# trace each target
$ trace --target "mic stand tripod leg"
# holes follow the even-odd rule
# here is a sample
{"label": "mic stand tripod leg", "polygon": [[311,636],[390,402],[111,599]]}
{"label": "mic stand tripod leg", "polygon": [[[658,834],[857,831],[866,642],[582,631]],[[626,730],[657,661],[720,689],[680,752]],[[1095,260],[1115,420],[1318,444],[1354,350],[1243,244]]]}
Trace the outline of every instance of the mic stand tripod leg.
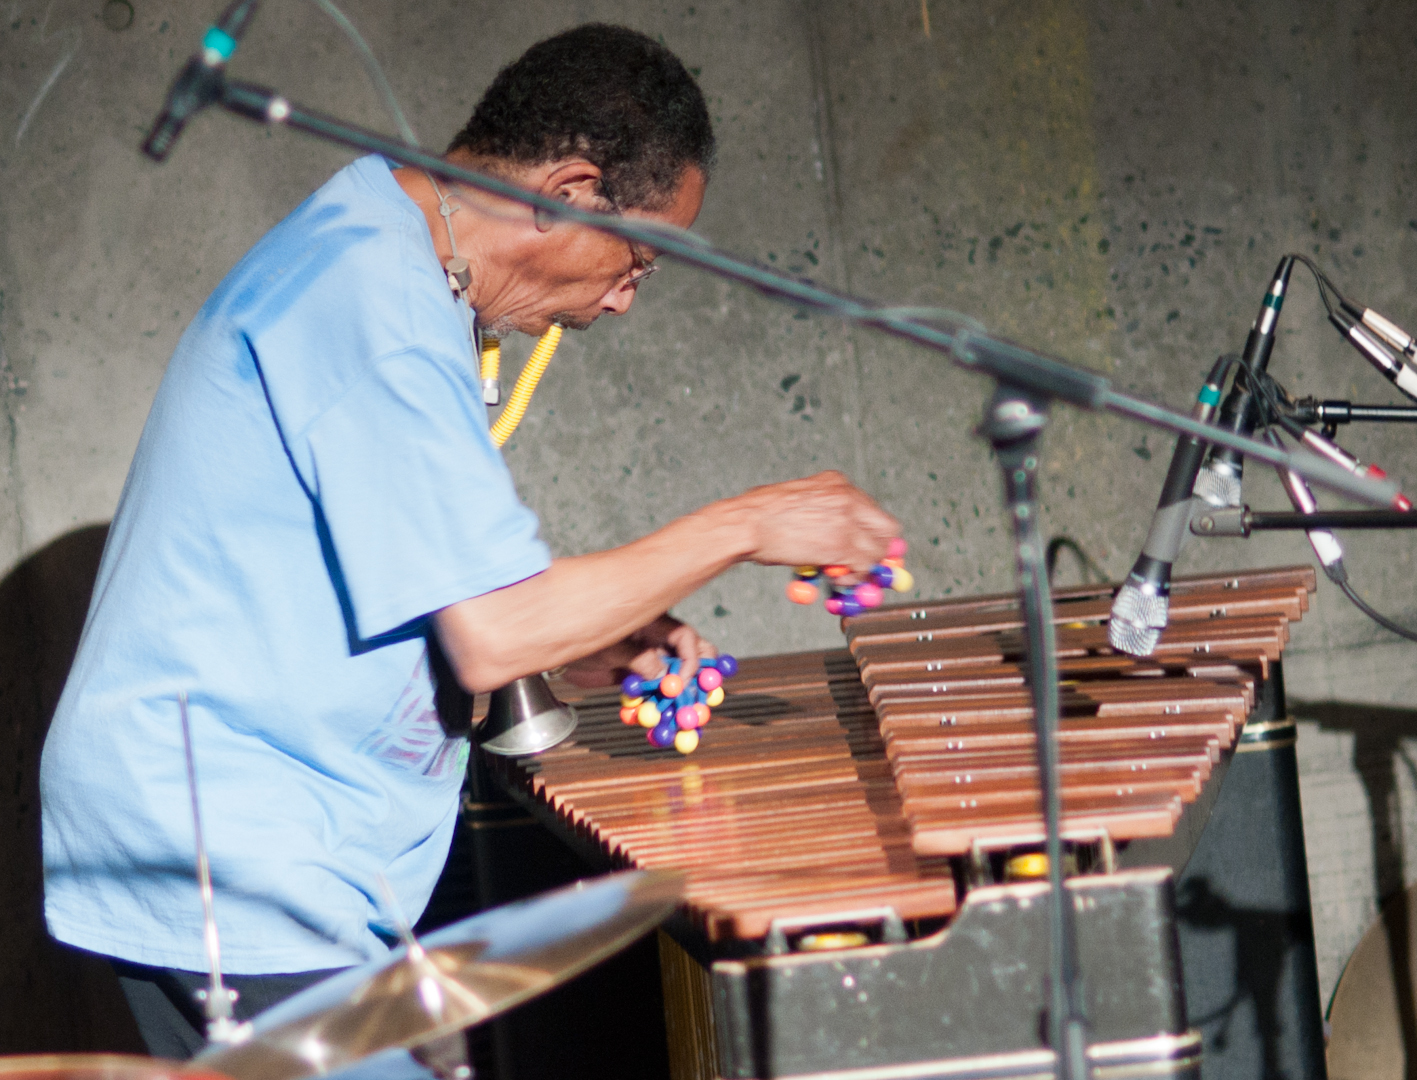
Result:
{"label": "mic stand tripod leg", "polygon": [[1046,423],[1046,401],[1002,382],[996,388],[979,433],[990,441],[1003,471],[1006,509],[1012,522],[1016,544],[1021,603],[1025,620],[1029,684],[1032,692],[1050,888],[1048,909],[1050,950],[1048,1021],[1049,1041],[1056,1054],[1058,1080],[1087,1080],[1086,1033],[1073,906],[1064,893],[1057,730],[1059,713],[1056,648],[1044,544],[1038,529],[1036,478],[1039,465],[1038,438]]}

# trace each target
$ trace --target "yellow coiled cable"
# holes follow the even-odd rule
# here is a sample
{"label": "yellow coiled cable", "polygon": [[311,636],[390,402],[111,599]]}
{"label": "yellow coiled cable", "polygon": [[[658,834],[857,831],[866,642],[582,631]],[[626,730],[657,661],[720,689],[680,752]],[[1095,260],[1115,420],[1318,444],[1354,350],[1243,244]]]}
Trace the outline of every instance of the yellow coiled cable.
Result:
{"label": "yellow coiled cable", "polygon": [[[536,387],[550,362],[559,343],[563,328],[553,324],[541,337],[519,376],[505,407],[490,430],[492,441],[499,447],[506,443],[524,416]],[[500,364],[500,346],[496,341],[490,339],[484,345],[482,356],[482,377],[488,378],[489,351],[495,372]]]}

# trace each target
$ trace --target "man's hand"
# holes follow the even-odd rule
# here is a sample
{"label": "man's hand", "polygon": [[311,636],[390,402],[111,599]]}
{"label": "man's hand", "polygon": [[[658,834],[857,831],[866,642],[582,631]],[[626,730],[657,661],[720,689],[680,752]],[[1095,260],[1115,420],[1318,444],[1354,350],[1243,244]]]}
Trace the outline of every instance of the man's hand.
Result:
{"label": "man's hand", "polygon": [[826,471],[807,478],[754,488],[730,502],[739,504],[751,514],[756,526],[756,544],[749,557],[757,563],[784,565],[844,565],[859,573],[867,571],[884,556],[890,540],[899,535],[899,523],[838,471]]}
{"label": "man's hand", "polygon": [[672,654],[681,660],[681,674],[687,683],[696,675],[700,659],[717,657],[717,650],[691,627],[668,615],[663,615],[652,623],[618,642],[567,665],[564,676],[570,683],[585,688],[603,687],[617,683],[629,672],[653,680],[667,671],[667,657]]}

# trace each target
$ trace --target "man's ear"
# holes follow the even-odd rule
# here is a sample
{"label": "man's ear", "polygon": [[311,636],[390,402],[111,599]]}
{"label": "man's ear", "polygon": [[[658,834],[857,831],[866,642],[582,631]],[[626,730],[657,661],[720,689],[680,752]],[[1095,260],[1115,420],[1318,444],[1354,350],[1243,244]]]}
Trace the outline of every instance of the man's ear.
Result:
{"label": "man's ear", "polygon": [[585,210],[598,209],[597,204],[603,202],[602,169],[583,158],[573,158],[556,163],[546,174],[540,188],[542,194]]}
{"label": "man's ear", "polygon": [[[583,210],[602,209],[603,198],[601,184],[602,172],[599,167],[582,158],[572,158],[552,164],[545,172],[537,189],[540,194]],[[548,232],[556,223],[555,214],[537,208],[534,212],[535,226],[539,232]]]}

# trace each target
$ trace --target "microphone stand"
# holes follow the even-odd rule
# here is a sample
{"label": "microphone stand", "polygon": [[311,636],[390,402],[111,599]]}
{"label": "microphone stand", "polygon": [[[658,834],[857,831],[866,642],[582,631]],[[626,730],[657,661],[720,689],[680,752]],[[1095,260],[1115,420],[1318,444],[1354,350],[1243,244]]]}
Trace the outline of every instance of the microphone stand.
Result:
{"label": "microphone stand", "polygon": [[1032,698],[1049,882],[1048,913],[1050,955],[1048,986],[1047,1028],[1061,1080],[1085,1080],[1090,1074],[1086,1059],[1086,1017],[1073,906],[1064,890],[1058,738],[1059,704],[1056,644],[1045,545],[1038,526],[1036,479],[1039,466],[1038,439],[1047,421],[1048,399],[1002,380],[997,383],[979,431],[992,444],[1003,474],[1006,510],[1013,524],[1021,605],[1025,622],[1027,676]]}
{"label": "microphone stand", "polygon": [[227,79],[219,68],[213,101],[238,115],[266,124],[278,123],[342,145],[374,153],[439,177],[534,207],[556,219],[568,220],[651,246],[667,256],[751,286],[768,296],[881,330],[951,356],[960,366],[993,377],[997,386],[979,433],[989,440],[999,457],[1016,544],[1022,608],[1025,616],[1050,887],[1047,907],[1050,939],[1047,1026],[1060,1080],[1087,1080],[1085,1009],[1073,911],[1063,888],[1060,788],[1057,747],[1058,703],[1056,653],[1044,547],[1039,532],[1035,484],[1039,461],[1037,447],[1049,404],[1058,399],[1086,409],[1102,409],[1231,448],[1373,505],[1388,506],[1398,490],[1394,483],[1358,477],[1312,454],[1293,454],[1113,390],[1106,378],[1003,340],[961,322],[926,320],[735,259],[690,233],[615,215],[584,211],[487,175],[457,167],[422,149],[297,106],[269,88]]}

